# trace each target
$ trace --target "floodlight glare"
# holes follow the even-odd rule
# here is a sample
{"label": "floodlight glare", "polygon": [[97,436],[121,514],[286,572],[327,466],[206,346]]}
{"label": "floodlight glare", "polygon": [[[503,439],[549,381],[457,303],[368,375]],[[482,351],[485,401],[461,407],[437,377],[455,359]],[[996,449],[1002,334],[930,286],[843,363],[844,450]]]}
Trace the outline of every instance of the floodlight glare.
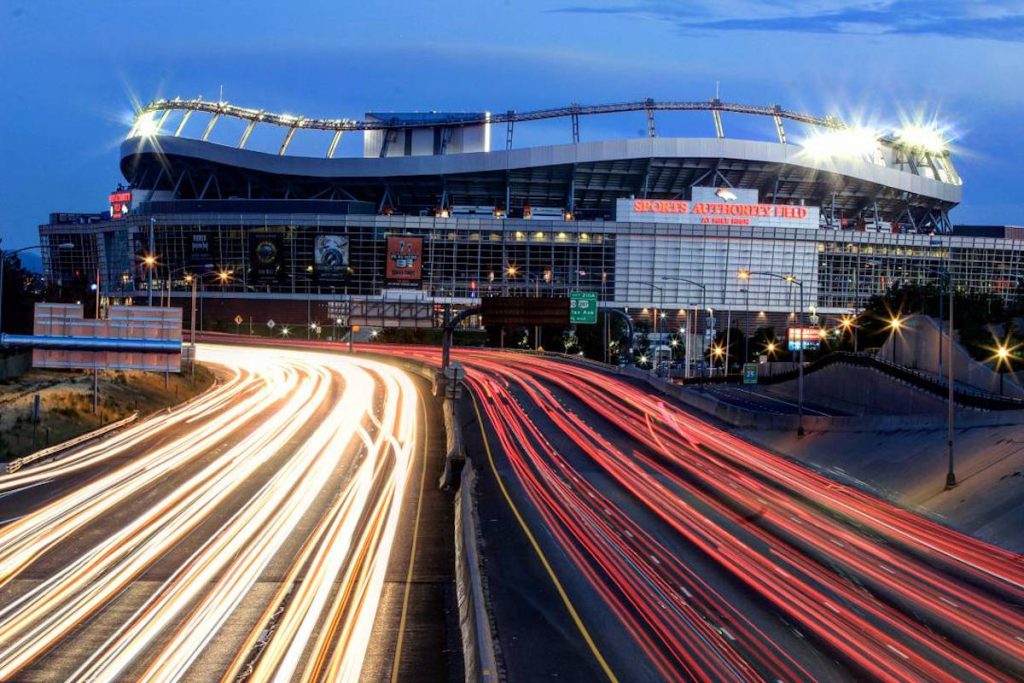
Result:
{"label": "floodlight glare", "polygon": [[836,158],[856,158],[873,157],[877,151],[879,134],[874,130],[867,127],[850,127],[845,128],[819,132],[804,140],[802,145],[804,154],[818,161]]}
{"label": "floodlight glare", "polygon": [[903,126],[895,132],[897,141],[904,146],[919,149],[932,154],[940,154],[948,150],[948,139],[941,130],[933,126],[914,124]]}
{"label": "floodlight glare", "polygon": [[151,137],[159,134],[160,129],[160,125],[159,121],[156,117],[156,112],[144,112],[137,117],[132,131],[129,137]]}

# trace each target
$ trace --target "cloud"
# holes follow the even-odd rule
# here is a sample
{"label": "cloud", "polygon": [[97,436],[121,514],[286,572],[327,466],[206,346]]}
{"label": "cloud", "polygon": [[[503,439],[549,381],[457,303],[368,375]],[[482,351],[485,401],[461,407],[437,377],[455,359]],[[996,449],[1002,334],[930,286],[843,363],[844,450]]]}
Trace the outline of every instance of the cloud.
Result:
{"label": "cloud", "polygon": [[1012,0],[998,4],[959,0],[887,0],[854,2],[767,0],[726,0],[708,8],[689,3],[643,2],[613,5],[569,6],[552,11],[566,13],[633,16],[670,22],[686,33],[703,33],[723,31],[747,31],[886,36],[901,35],[932,35],[960,38],[974,38],[1008,42],[1024,42],[1024,2]]}

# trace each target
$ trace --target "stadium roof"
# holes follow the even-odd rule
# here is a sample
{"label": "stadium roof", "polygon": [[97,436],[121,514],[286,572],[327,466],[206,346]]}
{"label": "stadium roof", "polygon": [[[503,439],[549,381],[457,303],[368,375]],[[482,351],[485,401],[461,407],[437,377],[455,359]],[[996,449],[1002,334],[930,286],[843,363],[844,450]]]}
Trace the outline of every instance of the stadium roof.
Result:
{"label": "stadium roof", "polygon": [[[818,118],[773,107],[754,107],[717,102],[644,102],[499,114],[371,115],[364,122],[347,119],[308,119],[198,101],[162,100],[143,109],[122,147],[121,170],[135,188],[170,191],[179,199],[245,197],[249,198],[358,199],[400,211],[454,205],[505,206],[555,206],[610,216],[615,199],[629,196],[686,197],[695,184],[759,189],[761,201],[813,204],[847,218],[869,215],[879,220],[909,223],[922,230],[949,230],[947,212],[961,200],[961,186],[947,150],[924,137],[865,134],[833,117]],[[495,151],[372,158],[331,158],[342,131],[434,127],[451,128],[502,123],[507,125],[506,148]],[[647,111],[649,137],[579,143],[578,116],[633,110]],[[653,112],[662,110],[711,111],[719,134],[716,138],[658,137],[655,132]],[[514,149],[512,139],[514,123],[558,116],[573,117],[573,143]],[[725,138],[719,112],[723,111],[773,117],[778,135],[777,142]],[[290,139],[299,128],[334,132],[326,159],[286,154]],[[835,152],[787,143],[783,118],[822,128],[825,135],[836,135]],[[251,130],[258,123],[288,128],[279,154],[244,149]],[[249,121],[238,146],[215,144],[206,139],[221,115]],[[201,140],[180,137],[186,118],[197,110],[213,115]],[[161,132],[170,113],[176,111],[184,117],[174,134]]]}

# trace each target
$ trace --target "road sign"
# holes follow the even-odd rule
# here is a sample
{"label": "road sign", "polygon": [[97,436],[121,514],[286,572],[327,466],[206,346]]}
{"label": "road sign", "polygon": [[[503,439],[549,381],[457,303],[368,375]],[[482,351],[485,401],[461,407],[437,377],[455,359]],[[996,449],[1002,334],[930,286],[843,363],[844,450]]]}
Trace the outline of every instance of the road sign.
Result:
{"label": "road sign", "polygon": [[565,326],[569,319],[569,299],[558,297],[485,297],[481,299],[482,317],[485,325],[526,326],[538,325],[549,326]]}
{"label": "road sign", "polygon": [[598,315],[597,292],[591,292],[575,291],[570,293],[570,324],[596,324]]}
{"label": "road sign", "polygon": [[267,327],[272,330],[275,326],[276,325],[275,320],[271,319],[267,321]]}
{"label": "road sign", "polygon": [[235,325],[240,325],[243,321],[243,319],[241,315],[236,315],[233,321],[237,324]]}
{"label": "road sign", "polygon": [[446,371],[446,377],[454,381],[461,381],[465,378],[466,372],[464,367],[457,361],[450,364]]}
{"label": "road sign", "polygon": [[751,363],[745,363],[743,366],[743,384],[757,384],[758,373],[757,368],[758,368],[757,364]]}

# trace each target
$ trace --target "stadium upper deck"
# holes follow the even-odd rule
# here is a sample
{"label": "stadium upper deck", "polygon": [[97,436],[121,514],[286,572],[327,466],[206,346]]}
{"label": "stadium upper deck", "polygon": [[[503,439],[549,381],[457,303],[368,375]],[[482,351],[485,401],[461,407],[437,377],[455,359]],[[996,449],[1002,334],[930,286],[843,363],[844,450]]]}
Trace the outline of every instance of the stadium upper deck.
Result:
{"label": "stadium upper deck", "polygon": [[[887,134],[847,125],[835,117],[821,118],[773,107],[758,107],[720,102],[641,102],[495,114],[368,114],[362,122],[349,119],[311,119],[237,107],[228,103],[178,99],[154,101],[140,112],[121,150],[121,170],[131,186],[145,193],[136,200],[159,199],[354,199],[373,203],[380,213],[443,215],[454,206],[492,207],[498,215],[521,216],[525,207],[556,207],[577,218],[614,220],[616,198],[686,198],[693,186],[705,185],[757,190],[762,202],[821,206],[822,227],[861,227],[908,232],[949,232],[948,211],[961,201],[961,185],[944,138],[934,130],[911,125]],[[580,142],[580,117],[627,112],[646,114],[646,138]],[[711,113],[715,138],[658,137],[654,114],[668,111]],[[570,143],[520,148],[514,147],[516,125],[560,116],[572,121]],[[726,139],[722,114],[771,118],[775,140]],[[245,148],[257,126],[278,126],[284,135],[276,154]],[[287,154],[296,135],[323,137],[325,153],[321,158]],[[245,124],[236,146],[210,142],[214,128],[225,118]],[[363,132],[363,157],[335,158],[342,134]],[[504,124],[504,148],[492,150],[492,129]],[[208,118],[200,136],[188,137],[200,117]],[[800,127],[802,136],[787,133],[785,125]]]}

